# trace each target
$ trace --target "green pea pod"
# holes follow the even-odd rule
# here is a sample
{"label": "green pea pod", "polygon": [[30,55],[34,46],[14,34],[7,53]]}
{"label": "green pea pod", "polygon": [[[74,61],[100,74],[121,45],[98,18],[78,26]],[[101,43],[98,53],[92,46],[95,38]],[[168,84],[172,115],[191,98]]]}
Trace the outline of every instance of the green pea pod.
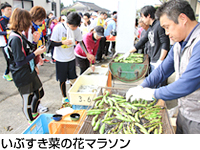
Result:
{"label": "green pea pod", "polygon": [[114,99],[117,101],[122,101],[127,99],[123,98],[115,98],[117,97],[113,98]]}
{"label": "green pea pod", "polygon": [[147,128],[151,127],[155,125],[162,124],[162,122],[156,122],[154,123],[145,125],[145,128]]}
{"label": "green pea pod", "polygon": [[126,119],[128,118],[121,116],[123,117],[117,116],[116,117],[117,119],[127,122],[133,122],[129,119]]}
{"label": "green pea pod", "polygon": [[159,129],[158,134],[162,134],[162,130],[163,132],[162,128],[163,130],[162,125],[163,124],[159,124]]}
{"label": "green pea pod", "polygon": [[154,130],[154,134],[158,134],[158,130],[157,128]]}
{"label": "green pea pod", "polygon": [[127,131],[130,135],[131,133],[130,125],[127,125]]}
{"label": "green pea pod", "polygon": [[93,108],[98,108],[98,106],[101,101],[100,99],[99,102],[98,100],[95,104],[95,107]]}
{"label": "green pea pod", "polygon": [[100,134],[104,134],[105,128],[105,122],[101,127],[99,131]]}
{"label": "green pea pod", "polygon": [[95,101],[103,98],[103,95],[101,95],[97,97],[92,100]]}
{"label": "green pea pod", "polygon": [[109,91],[105,91],[106,94],[105,95],[106,98],[109,94]]}
{"label": "green pea pod", "polygon": [[93,126],[93,131],[97,131],[99,128],[101,119],[99,119],[96,123],[94,127]]}
{"label": "green pea pod", "polygon": [[116,116],[123,117],[121,114],[116,111],[114,113]]}
{"label": "green pea pod", "polygon": [[109,117],[111,118],[107,118],[101,121],[104,123],[106,121],[110,121],[116,118],[114,117]]}
{"label": "green pea pod", "polygon": [[148,123],[152,123],[159,122],[162,120],[160,119],[155,119],[153,120],[152,120]]}
{"label": "green pea pod", "polygon": [[100,112],[104,112],[106,110],[104,109],[91,109],[86,112],[95,112],[99,111]]}
{"label": "green pea pod", "polygon": [[155,105],[155,104],[157,101],[157,99],[155,99],[155,100],[147,105],[147,107]]}
{"label": "green pea pod", "polygon": [[122,121],[119,125],[118,130],[114,133],[118,134],[122,128],[123,127],[123,123]]}
{"label": "green pea pod", "polygon": [[110,107],[113,107],[113,102],[109,99],[107,99],[108,103],[109,103]]}
{"label": "green pea pod", "polygon": [[107,98],[115,103],[117,102],[114,98],[110,97],[107,97]]}
{"label": "green pea pod", "polygon": [[130,107],[135,110],[137,110],[137,107],[136,107],[130,103],[127,102],[123,104],[128,105],[126,106]]}
{"label": "green pea pod", "polygon": [[108,104],[108,102],[106,96],[104,96],[103,99],[106,104]]}
{"label": "green pea pod", "polygon": [[113,112],[113,109],[110,109],[109,112],[109,116],[111,116]]}
{"label": "green pea pod", "polygon": [[122,100],[115,103],[119,104],[117,103],[122,103],[126,102],[126,100]]}
{"label": "green pea pod", "polygon": [[140,124],[136,122],[135,125],[139,127],[141,132],[143,132],[145,134],[149,134],[145,128]]}
{"label": "green pea pod", "polygon": [[109,113],[108,111],[104,117],[104,119],[107,119],[109,116],[110,118]]}
{"label": "green pea pod", "polygon": [[130,133],[126,130],[124,124],[123,126],[123,130],[124,134],[128,134]]}
{"label": "green pea pod", "polygon": [[103,106],[104,101],[104,97],[99,104],[98,106],[100,107]]}
{"label": "green pea pod", "polygon": [[138,104],[132,104],[132,106],[139,107],[146,107],[148,105],[144,104],[136,103]]}
{"label": "green pea pod", "polygon": [[98,118],[98,115],[94,116],[96,117],[93,117],[92,121],[91,125],[92,123],[92,126],[95,126],[97,118]]}
{"label": "green pea pod", "polygon": [[139,112],[136,112],[135,115],[135,120],[136,122],[140,122],[139,117]]}
{"label": "green pea pod", "polygon": [[118,128],[120,124],[121,123],[117,123],[117,125],[112,128],[108,131],[108,134],[114,133]]}
{"label": "green pea pod", "polygon": [[132,123],[131,126],[131,131],[134,135],[136,132],[134,128],[134,123]]}
{"label": "green pea pod", "polygon": [[123,98],[125,97],[117,94],[111,94],[111,96],[119,98]]}
{"label": "green pea pod", "polygon": [[105,123],[109,125],[114,125],[119,124],[111,121],[106,121],[103,123]]}
{"label": "green pea pod", "polygon": [[156,128],[157,128],[158,125],[156,125],[152,127],[148,130],[148,133],[150,133]]}
{"label": "green pea pod", "polygon": [[87,113],[87,115],[98,115],[102,113],[100,112],[91,112]]}
{"label": "green pea pod", "polygon": [[125,108],[125,109],[128,114],[132,114],[132,111],[127,108]]}
{"label": "green pea pod", "polygon": [[123,112],[123,109],[119,107],[119,106],[116,102],[115,104],[116,108],[121,112]]}
{"label": "green pea pod", "polygon": [[133,116],[129,115],[127,116],[134,122],[135,122],[135,118]]}

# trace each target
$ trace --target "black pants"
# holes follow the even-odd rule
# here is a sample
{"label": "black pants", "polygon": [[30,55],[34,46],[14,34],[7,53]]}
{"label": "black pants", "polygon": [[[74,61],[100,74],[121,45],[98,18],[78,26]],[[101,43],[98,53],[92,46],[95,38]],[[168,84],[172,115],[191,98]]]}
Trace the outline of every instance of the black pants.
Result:
{"label": "black pants", "polygon": [[80,75],[86,70],[88,70],[86,69],[90,67],[90,63],[88,59],[84,59],[76,56],[76,62],[78,67],[79,65],[79,67],[81,71],[80,70]]}
{"label": "black pants", "polygon": [[177,126],[176,130],[176,134],[200,134],[200,122],[196,122],[188,119],[183,116],[179,110],[179,112],[177,117],[176,126]]}
{"label": "black pants", "polygon": [[7,64],[5,72],[5,75],[9,74],[10,70],[9,71],[9,66],[10,62],[9,64],[9,59],[8,59],[3,47],[0,49],[2,49],[4,56],[5,59]]}
{"label": "black pants", "polygon": [[106,39],[106,37],[102,37],[100,40],[100,41],[98,49],[96,56],[96,60],[98,60],[98,61],[102,59],[102,55],[104,51],[105,47]]}
{"label": "black pants", "polygon": [[108,51],[110,44],[110,42],[106,42],[105,45],[105,50],[104,53],[106,57],[108,55]]}

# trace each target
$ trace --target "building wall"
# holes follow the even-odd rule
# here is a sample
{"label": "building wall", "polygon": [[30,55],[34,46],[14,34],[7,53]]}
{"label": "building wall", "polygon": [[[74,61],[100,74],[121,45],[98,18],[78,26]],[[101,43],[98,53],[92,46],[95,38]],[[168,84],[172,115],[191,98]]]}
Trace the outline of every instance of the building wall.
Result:
{"label": "building wall", "polygon": [[[33,0],[33,6],[40,6],[44,7],[47,13],[51,12],[52,10],[52,4],[51,2],[47,3],[46,0]],[[7,2],[13,6],[15,6],[21,8],[20,1],[15,1],[14,3],[14,0],[0,0],[1,3]],[[51,1],[56,3],[56,14],[53,15],[56,15],[58,18],[60,15],[60,0],[51,0]],[[25,7],[26,5],[25,9],[27,9],[29,11],[31,9],[30,4],[25,2],[26,3]],[[15,7],[12,8],[15,9]]]}

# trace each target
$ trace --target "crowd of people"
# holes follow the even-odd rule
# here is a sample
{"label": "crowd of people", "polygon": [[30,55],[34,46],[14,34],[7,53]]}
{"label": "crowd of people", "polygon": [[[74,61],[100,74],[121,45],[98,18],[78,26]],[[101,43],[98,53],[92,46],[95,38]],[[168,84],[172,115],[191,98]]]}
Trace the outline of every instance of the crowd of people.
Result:
{"label": "crowd of people", "polygon": [[[66,93],[66,81],[70,80],[72,85],[77,78],[76,69],[76,65],[80,67],[81,75],[89,66],[94,72],[95,68],[95,63],[98,63],[109,56],[109,47],[111,48],[110,53],[114,52],[115,44],[109,40],[116,36],[117,28],[117,12],[113,12],[111,18],[107,18],[109,15],[102,11],[99,15],[96,12],[83,14],[75,12],[68,13],[67,16],[61,16],[59,19],[50,12],[46,19],[46,12],[44,8],[40,6],[34,6],[29,12],[23,9],[17,8],[12,12],[12,6],[7,3],[2,3],[1,8],[2,15],[0,18],[0,47],[1,47],[7,62],[7,68],[2,77],[8,81],[13,80],[23,100],[23,111],[30,124],[40,113],[49,110],[39,103],[44,94],[42,84],[38,76],[39,72],[38,66],[50,61],[44,58],[44,54],[51,57],[50,63],[55,63],[56,71],[56,78],[59,83],[61,92],[63,97],[62,101],[70,106],[69,100]],[[131,101],[142,98],[148,100],[160,99],[167,100],[178,99],[179,111],[177,121],[177,129],[176,133],[200,133],[200,123],[199,110],[200,106],[199,99],[199,64],[200,56],[198,53],[199,47],[199,24],[196,20],[193,10],[187,1],[179,0],[172,0],[163,4],[157,10],[152,6],[144,6],[140,12],[140,19],[136,19],[135,28],[135,39],[138,42],[133,42],[133,47],[121,57],[125,58],[134,52],[141,52],[149,56],[150,64],[150,73],[141,85],[134,88],[130,88],[126,94],[126,99]],[[174,72],[176,72],[176,81],[169,85],[166,84],[166,79]],[[11,71],[12,78],[8,75]],[[174,45],[170,44],[171,39]]]}
{"label": "crowd of people", "polygon": [[[102,53],[105,59],[108,54],[108,49],[110,42],[106,42],[106,36],[109,37],[114,33],[116,33],[116,28],[117,16],[115,11],[111,18],[107,18],[107,14],[103,11],[98,16],[98,12],[94,12],[92,14],[86,13],[82,15],[81,13],[73,12],[68,13],[67,16],[63,15],[58,18],[51,12],[47,15],[45,9],[40,6],[35,6],[29,11],[17,7],[12,13],[12,6],[6,2],[1,4],[1,9],[2,15],[0,18],[0,46],[1,48],[7,63],[7,67],[5,72],[2,77],[8,81],[14,81],[15,84],[23,100],[23,111],[30,124],[39,114],[39,113],[48,111],[48,108],[41,105],[40,101],[44,94],[42,84],[38,76],[39,72],[38,67],[50,62],[56,66],[56,78],[59,82],[60,88],[63,98],[63,104],[71,106],[66,93],[66,80],[73,84],[77,78],[76,65],[80,66],[81,74],[89,67],[93,70],[95,70],[95,63],[98,63],[103,60]],[[50,60],[43,55],[50,56]],[[11,71],[12,77],[9,75]]]}

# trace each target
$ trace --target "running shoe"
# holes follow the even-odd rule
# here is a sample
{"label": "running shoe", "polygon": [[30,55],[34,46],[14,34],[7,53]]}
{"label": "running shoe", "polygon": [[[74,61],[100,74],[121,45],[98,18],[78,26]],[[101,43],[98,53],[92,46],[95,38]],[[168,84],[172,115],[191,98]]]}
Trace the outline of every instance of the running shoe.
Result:
{"label": "running shoe", "polygon": [[46,63],[50,62],[50,60],[44,59],[42,60]]}
{"label": "running shoe", "polygon": [[63,105],[65,103],[69,103],[69,101],[68,97],[64,97],[62,100]]}
{"label": "running shoe", "polygon": [[12,81],[13,79],[9,76],[11,75],[3,75],[3,78],[8,81]]}
{"label": "running shoe", "polygon": [[43,113],[48,111],[48,107],[42,106],[40,103],[37,110],[38,113]]}

